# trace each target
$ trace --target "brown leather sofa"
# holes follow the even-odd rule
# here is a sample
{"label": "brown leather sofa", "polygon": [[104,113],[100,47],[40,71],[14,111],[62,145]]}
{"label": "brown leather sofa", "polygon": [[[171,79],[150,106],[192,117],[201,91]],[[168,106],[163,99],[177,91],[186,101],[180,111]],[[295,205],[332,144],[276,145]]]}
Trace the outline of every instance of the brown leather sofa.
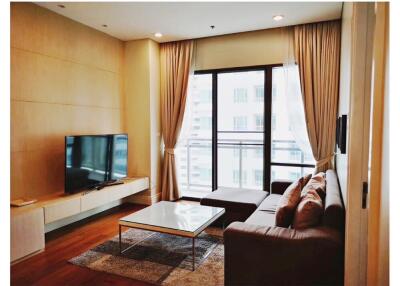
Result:
{"label": "brown leather sofa", "polygon": [[334,170],[327,170],[326,175],[326,196],[324,204],[324,213],[318,226],[311,228],[299,230],[275,226],[275,212],[278,201],[290,182],[272,182],[271,187],[271,194],[264,199],[253,213],[243,222],[233,222],[224,230],[225,264],[225,285],[343,285],[344,249],[344,220],[345,212],[341,197],[336,174]]}

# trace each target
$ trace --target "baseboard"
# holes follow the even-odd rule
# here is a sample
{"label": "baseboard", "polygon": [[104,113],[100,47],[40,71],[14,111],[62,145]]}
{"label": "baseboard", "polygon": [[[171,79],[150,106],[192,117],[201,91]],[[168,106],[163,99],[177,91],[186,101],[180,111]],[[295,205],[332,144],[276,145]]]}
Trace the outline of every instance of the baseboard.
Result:
{"label": "baseboard", "polygon": [[10,262],[11,266],[23,261],[36,255],[44,251],[46,249],[42,248],[44,249],[41,249],[27,255],[13,261]]}
{"label": "baseboard", "polygon": [[128,202],[138,204],[147,205],[151,205],[161,200],[161,193],[150,194],[148,193],[146,194],[140,194],[134,195],[128,198],[127,199]]}

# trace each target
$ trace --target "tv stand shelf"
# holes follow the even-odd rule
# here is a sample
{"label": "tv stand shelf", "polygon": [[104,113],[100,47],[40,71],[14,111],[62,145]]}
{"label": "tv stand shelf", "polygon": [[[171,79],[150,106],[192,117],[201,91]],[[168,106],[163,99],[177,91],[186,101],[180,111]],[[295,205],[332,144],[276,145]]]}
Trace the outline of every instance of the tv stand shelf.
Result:
{"label": "tv stand shelf", "polygon": [[125,198],[149,188],[149,180],[146,176],[138,178],[129,178],[125,179],[123,184],[106,186],[99,190],[93,190],[72,194],[64,194],[64,192],[58,192],[38,198],[37,202],[30,205],[19,207],[11,207],[11,261],[13,262],[33,253],[44,249],[44,236],[46,225],[53,224],[72,217],[81,215],[95,209],[113,202],[120,202]]}

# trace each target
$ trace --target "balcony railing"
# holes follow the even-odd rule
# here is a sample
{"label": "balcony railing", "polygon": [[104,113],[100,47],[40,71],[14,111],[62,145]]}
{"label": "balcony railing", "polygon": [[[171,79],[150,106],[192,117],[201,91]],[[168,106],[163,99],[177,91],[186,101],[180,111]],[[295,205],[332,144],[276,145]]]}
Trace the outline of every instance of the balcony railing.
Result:
{"label": "balcony railing", "polygon": [[[177,152],[178,156],[179,178],[179,182],[184,193],[187,192],[205,194],[211,191],[212,145],[212,140],[204,138],[189,138],[179,144]],[[252,184],[248,182],[249,168],[245,168],[244,160],[250,160],[249,164],[253,167],[257,165],[257,160],[263,160],[264,145],[263,140],[255,139],[226,139],[221,140],[217,143],[219,155],[224,150],[234,150],[233,158],[236,169],[233,165],[232,170],[235,170],[235,178],[231,179],[225,178],[225,180],[219,179],[219,188],[223,187],[232,188],[233,185],[239,188],[262,189],[263,182],[260,178],[252,180]],[[311,161],[307,159],[303,151],[295,145],[295,141],[291,140],[273,140],[271,147],[271,155],[272,165],[281,165],[300,168],[300,175],[303,176],[305,168],[313,165]],[[252,155],[247,153],[252,150],[259,150]],[[229,181],[228,185],[224,186],[223,181]],[[282,155],[286,153],[287,159]],[[247,175],[243,175],[245,171]]]}

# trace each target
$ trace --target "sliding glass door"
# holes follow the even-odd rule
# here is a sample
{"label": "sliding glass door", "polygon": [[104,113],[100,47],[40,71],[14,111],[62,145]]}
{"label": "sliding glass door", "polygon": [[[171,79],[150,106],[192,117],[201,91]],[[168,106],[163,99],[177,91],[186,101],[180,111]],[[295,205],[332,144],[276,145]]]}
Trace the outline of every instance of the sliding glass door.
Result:
{"label": "sliding glass door", "polygon": [[181,190],[185,197],[200,198],[217,189],[269,190],[271,181],[281,179],[293,180],[313,171],[314,163],[307,137],[304,115],[298,79],[288,83],[285,77],[285,73],[281,65],[271,65],[253,67],[197,71],[191,78],[184,121],[176,153],[177,157],[178,179]]}
{"label": "sliding glass door", "polygon": [[217,125],[216,129],[217,160],[216,185],[218,189],[224,188],[237,189],[253,189],[262,190],[264,179],[264,121],[265,117],[264,108],[264,98],[265,70],[258,70],[256,71],[244,71],[219,73],[217,79],[218,92],[217,93]]}

